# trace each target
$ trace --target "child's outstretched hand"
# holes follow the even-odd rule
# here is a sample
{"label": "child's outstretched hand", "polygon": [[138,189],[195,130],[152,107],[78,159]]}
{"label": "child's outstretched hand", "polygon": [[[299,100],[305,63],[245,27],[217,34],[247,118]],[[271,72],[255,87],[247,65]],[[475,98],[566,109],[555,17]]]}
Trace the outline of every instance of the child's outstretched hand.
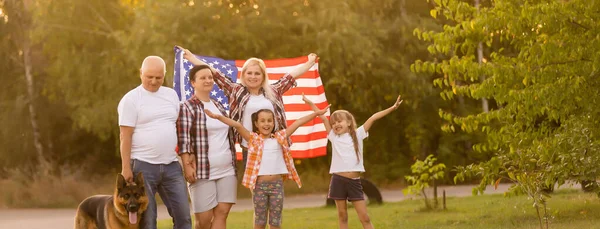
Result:
{"label": "child's outstretched hand", "polygon": [[330,103],[327,107],[321,110],[316,111],[314,112],[318,115],[316,116],[320,116],[326,113],[329,108],[330,108],[331,104]]}
{"label": "child's outstretched hand", "polygon": [[401,95],[399,95],[397,99],[397,100],[393,106],[392,106],[395,111],[403,101],[402,99],[401,101]]}
{"label": "child's outstretched hand", "polygon": [[218,119],[223,115],[217,114],[212,113],[210,110],[206,110],[206,108],[204,111],[206,115],[214,119]]}

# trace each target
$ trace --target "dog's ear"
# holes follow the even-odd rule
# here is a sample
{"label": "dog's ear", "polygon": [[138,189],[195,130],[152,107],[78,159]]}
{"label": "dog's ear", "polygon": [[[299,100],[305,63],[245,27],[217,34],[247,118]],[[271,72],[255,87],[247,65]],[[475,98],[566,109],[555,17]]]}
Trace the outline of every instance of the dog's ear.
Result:
{"label": "dog's ear", "polygon": [[136,185],[143,187],[145,187],[144,185],[144,181],[143,174],[140,172],[136,175],[135,180]]}
{"label": "dog's ear", "polygon": [[119,173],[117,177],[116,185],[117,189],[121,189],[125,187],[127,183],[123,175]]}

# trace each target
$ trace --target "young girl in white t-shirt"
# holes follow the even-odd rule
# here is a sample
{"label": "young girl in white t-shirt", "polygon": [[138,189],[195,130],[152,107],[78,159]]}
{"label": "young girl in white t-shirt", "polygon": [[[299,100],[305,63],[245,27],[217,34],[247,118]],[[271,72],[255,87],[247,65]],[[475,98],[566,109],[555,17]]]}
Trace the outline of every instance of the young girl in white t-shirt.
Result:
{"label": "young girl in white t-shirt", "polygon": [[[363,139],[367,138],[369,129],[375,121],[387,115],[398,108],[402,101],[399,95],[394,105],[386,109],[373,114],[363,125],[357,128],[356,120],[351,113],[345,110],[338,110],[332,113],[329,120],[323,115],[318,116],[322,119],[328,134],[328,139],[332,145],[332,160],[330,170],[331,178],[328,198],[335,200],[338,213],[339,228],[344,229],[348,228],[347,204],[347,200],[352,203],[364,228],[373,228],[368,215],[363,193],[362,185],[360,181],[360,173],[365,171],[363,161]],[[310,105],[313,110],[319,110],[314,104],[303,96],[303,100]]]}
{"label": "young girl in white t-shirt", "polygon": [[254,213],[254,228],[265,228],[268,220],[271,229],[275,229],[280,228],[282,221],[283,200],[284,196],[283,183],[284,178],[294,180],[301,188],[301,183],[300,178],[294,166],[293,159],[291,155],[289,142],[287,140],[299,127],[318,116],[323,115],[329,108],[329,106],[324,109],[318,110],[297,120],[285,129],[279,130],[275,129],[275,117],[273,111],[266,109],[262,109],[252,114],[251,118],[252,124],[252,130],[246,129],[242,124],[224,116],[219,114],[215,114],[209,111],[205,111],[208,116],[235,128],[244,140],[248,141],[248,155],[242,184],[251,190],[253,195]]}

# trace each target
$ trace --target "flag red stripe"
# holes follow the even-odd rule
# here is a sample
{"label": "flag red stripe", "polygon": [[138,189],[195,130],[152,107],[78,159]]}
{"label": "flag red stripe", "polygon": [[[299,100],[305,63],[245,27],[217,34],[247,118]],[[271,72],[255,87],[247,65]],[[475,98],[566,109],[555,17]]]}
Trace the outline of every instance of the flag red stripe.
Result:
{"label": "flag red stripe", "polygon": [[315,148],[312,149],[302,150],[293,150],[291,151],[292,155],[293,158],[297,159],[312,158],[316,157],[325,156],[327,155],[327,147],[325,146],[321,147]]}
{"label": "flag red stripe", "polygon": [[[308,61],[308,57],[306,56],[301,56],[303,57],[289,58],[267,60],[263,59],[267,68],[280,67],[293,66],[297,65],[302,64]],[[242,67],[246,60],[235,60],[235,65],[240,68]]]}
{"label": "flag red stripe", "polygon": [[315,132],[305,135],[292,135],[291,138],[292,142],[308,142],[314,140],[322,139],[327,137],[327,132],[325,131],[318,131],[320,132]]}
{"label": "flag red stripe", "polygon": [[247,60],[235,60],[235,63],[236,67],[241,68],[245,62]]}
{"label": "flag red stripe", "polygon": [[264,60],[265,64],[267,68],[274,67],[289,66],[293,66],[305,63],[309,60],[307,56],[302,56],[300,57],[290,58],[278,59],[268,60]]}
{"label": "flag red stripe", "polygon": [[[287,111],[285,112],[300,111],[311,111],[311,109],[308,105],[304,104],[286,104],[285,103],[284,108]],[[320,109],[322,109],[329,105],[328,102],[322,102],[324,103],[320,103],[314,104]],[[289,123],[288,124],[289,126]]]}

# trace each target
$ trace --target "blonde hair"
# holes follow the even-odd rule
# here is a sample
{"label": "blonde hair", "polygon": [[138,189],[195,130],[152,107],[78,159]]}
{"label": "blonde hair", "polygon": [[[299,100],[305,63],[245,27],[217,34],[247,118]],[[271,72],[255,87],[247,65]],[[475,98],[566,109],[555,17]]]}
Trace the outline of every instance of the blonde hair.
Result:
{"label": "blonde hair", "polygon": [[262,88],[264,92],[266,98],[272,101],[275,101],[275,94],[272,89],[270,84],[269,81],[268,75],[266,71],[266,66],[263,60],[258,58],[249,58],[243,65],[242,69],[241,78],[242,78],[241,83],[242,85],[247,86],[244,81],[243,79],[247,70],[249,66],[256,65],[258,65],[260,69],[263,76]]}
{"label": "blonde hair", "polygon": [[358,140],[356,134],[357,125],[354,116],[349,112],[345,110],[337,110],[331,114],[330,118],[330,122],[333,123],[344,120],[346,120],[350,122],[349,133],[352,139],[356,155],[357,161],[358,164],[360,160],[359,155],[359,147]]}

